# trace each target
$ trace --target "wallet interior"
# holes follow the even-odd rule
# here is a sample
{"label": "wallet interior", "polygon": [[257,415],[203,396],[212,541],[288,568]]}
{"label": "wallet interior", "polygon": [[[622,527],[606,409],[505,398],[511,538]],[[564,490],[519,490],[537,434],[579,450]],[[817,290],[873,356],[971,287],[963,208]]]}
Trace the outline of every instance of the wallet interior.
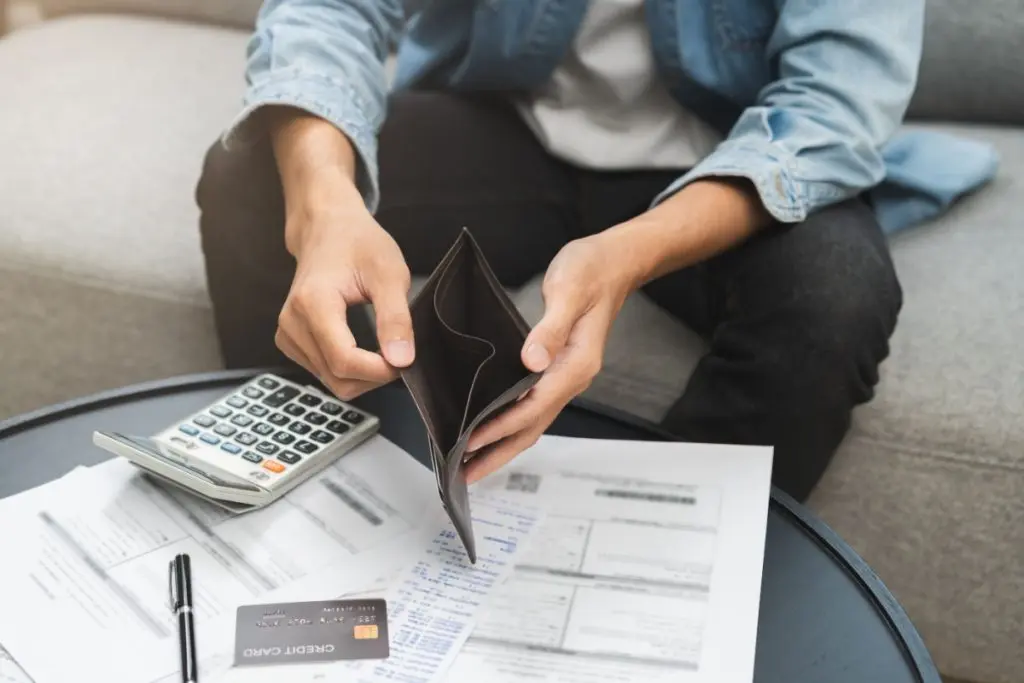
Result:
{"label": "wallet interior", "polygon": [[464,230],[411,305],[417,359],[402,375],[422,414],[430,435],[441,454],[449,456],[468,438],[469,430],[510,402],[506,394],[517,389],[525,390],[536,377],[522,363],[520,353],[529,328],[502,288],[470,234]]}

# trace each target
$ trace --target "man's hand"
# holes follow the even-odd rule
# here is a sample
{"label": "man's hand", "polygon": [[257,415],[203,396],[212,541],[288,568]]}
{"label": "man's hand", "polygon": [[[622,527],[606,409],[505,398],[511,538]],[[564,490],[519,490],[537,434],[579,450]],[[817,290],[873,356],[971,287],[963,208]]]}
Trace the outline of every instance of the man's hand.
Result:
{"label": "man's hand", "polygon": [[499,469],[521,452],[535,443],[569,401],[587,389],[601,367],[607,337],[613,322],[628,295],[635,289],[634,269],[617,246],[613,237],[607,233],[573,241],[563,248],[549,266],[543,284],[545,315],[529,335],[522,350],[522,361],[529,370],[545,373],[536,385],[511,409],[480,427],[470,438],[468,447],[471,452],[501,441],[485,455],[472,460],[467,464],[466,479],[472,483]]}
{"label": "man's hand", "polygon": [[[408,366],[414,358],[414,344],[407,298],[410,285],[410,274],[397,244],[364,209],[353,214],[322,216],[311,219],[311,224],[301,228],[304,237],[301,248],[296,252],[297,268],[290,292],[281,312],[275,342],[285,354],[321,379],[340,398],[348,400],[394,379],[397,375],[396,368]],[[384,356],[359,348],[346,322],[348,307],[370,301],[374,307],[379,343]]]}
{"label": "man's hand", "polygon": [[[346,137],[329,122],[296,110],[285,108],[268,110],[268,123],[284,190],[287,214],[284,240],[297,265],[291,289],[280,314],[275,343],[289,357],[321,379],[339,398],[349,399],[396,378],[397,369],[413,363],[414,343],[407,299],[411,276],[397,243],[377,223],[364,204],[355,182],[357,164],[354,149]],[[346,319],[349,307],[367,302],[373,305],[382,355],[358,348]]]}
{"label": "man's hand", "polygon": [[529,335],[521,356],[528,369],[545,372],[535,387],[510,410],[480,427],[468,443],[471,452],[496,443],[492,450],[468,463],[465,477],[470,484],[495,471],[538,440],[564,406],[587,388],[601,366],[606,339],[613,321],[628,295],[652,279],[707,259],[741,243],[772,223],[752,186],[744,181],[729,179],[709,179],[694,182],[649,211],[597,235],[572,242],[563,249],[551,263],[544,282],[545,316]]}

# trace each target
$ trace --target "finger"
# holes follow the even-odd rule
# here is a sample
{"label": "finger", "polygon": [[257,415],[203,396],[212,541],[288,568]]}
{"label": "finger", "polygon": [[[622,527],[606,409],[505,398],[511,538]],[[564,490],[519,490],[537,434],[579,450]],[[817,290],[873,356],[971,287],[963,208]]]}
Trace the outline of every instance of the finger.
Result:
{"label": "finger", "polygon": [[541,385],[546,378],[542,378],[535,388],[524,398],[520,400],[501,414],[487,421],[478,427],[471,436],[467,444],[467,451],[473,452],[526,429],[538,419],[545,409],[550,407],[550,403],[547,399],[548,392]]}
{"label": "finger", "polygon": [[[355,379],[380,383],[388,382],[395,377],[395,372],[379,354],[359,348],[347,324],[345,302],[335,290],[328,288],[319,288],[298,293],[295,299],[295,308],[305,323],[324,361],[326,374],[341,379]],[[288,331],[295,338],[294,330]]]}
{"label": "finger", "polygon": [[381,383],[375,383],[358,380],[339,380],[328,373],[321,358],[315,363],[309,359],[299,346],[284,329],[279,327],[275,337],[275,342],[282,351],[287,356],[323,382],[331,391],[334,395],[343,400],[351,400],[375,388],[379,387]]}
{"label": "finger", "polygon": [[579,286],[567,284],[558,288],[551,294],[545,293],[545,312],[542,318],[529,334],[524,344],[522,352],[522,361],[531,371],[541,372],[547,369],[565,346],[576,321],[586,313],[586,299]]}
{"label": "finger", "polygon": [[297,315],[294,310],[286,305],[280,317],[278,330],[274,340],[277,344],[287,355],[316,376],[322,378],[326,370],[326,365],[317,345],[304,323]]}
{"label": "finger", "polygon": [[363,380],[335,380],[329,386],[334,395],[340,399],[346,401],[350,401],[367,392],[382,386],[385,383],[374,382],[370,382]]}
{"label": "finger", "polygon": [[396,367],[407,367],[413,362],[415,353],[411,316],[408,303],[408,275],[400,273],[384,280],[378,285],[370,290],[369,297],[374,309],[379,344],[386,361]]}
{"label": "finger", "polygon": [[275,344],[286,356],[309,372],[315,376],[319,377],[319,371],[316,366],[282,327],[278,327],[275,337]]}
{"label": "finger", "polygon": [[472,484],[495,472],[507,464],[521,453],[535,444],[543,432],[554,418],[553,414],[551,419],[538,429],[536,426],[527,431],[520,432],[506,441],[499,444],[493,450],[482,457],[470,461],[467,465],[464,473],[467,484]]}

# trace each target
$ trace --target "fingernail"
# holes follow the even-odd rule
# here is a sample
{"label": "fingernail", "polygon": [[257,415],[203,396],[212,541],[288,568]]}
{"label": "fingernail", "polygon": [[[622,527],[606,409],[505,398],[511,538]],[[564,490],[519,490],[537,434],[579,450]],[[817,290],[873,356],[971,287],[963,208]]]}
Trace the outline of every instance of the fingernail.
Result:
{"label": "fingernail", "polygon": [[385,350],[387,359],[392,365],[405,366],[411,363],[413,359],[413,346],[408,340],[394,340],[386,343]]}
{"label": "fingernail", "polygon": [[527,348],[525,352],[525,358],[529,367],[538,371],[546,369],[550,363],[550,356],[546,349],[543,345],[536,343],[531,343]]}

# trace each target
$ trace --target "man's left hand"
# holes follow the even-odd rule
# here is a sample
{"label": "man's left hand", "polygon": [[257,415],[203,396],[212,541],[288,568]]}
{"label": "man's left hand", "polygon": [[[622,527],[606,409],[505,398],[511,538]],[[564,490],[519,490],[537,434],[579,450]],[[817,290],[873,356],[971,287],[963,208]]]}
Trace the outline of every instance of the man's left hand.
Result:
{"label": "man's left hand", "polygon": [[485,455],[469,460],[466,471],[467,482],[472,483],[494,472],[535,443],[565,406],[588,387],[601,368],[606,341],[612,324],[627,297],[638,285],[633,261],[618,239],[610,233],[599,234],[570,242],[558,253],[549,266],[543,284],[545,311],[543,318],[529,334],[522,351],[523,364],[533,372],[544,372],[537,384],[509,410],[478,428],[469,441],[468,448],[471,452],[495,444]]}

